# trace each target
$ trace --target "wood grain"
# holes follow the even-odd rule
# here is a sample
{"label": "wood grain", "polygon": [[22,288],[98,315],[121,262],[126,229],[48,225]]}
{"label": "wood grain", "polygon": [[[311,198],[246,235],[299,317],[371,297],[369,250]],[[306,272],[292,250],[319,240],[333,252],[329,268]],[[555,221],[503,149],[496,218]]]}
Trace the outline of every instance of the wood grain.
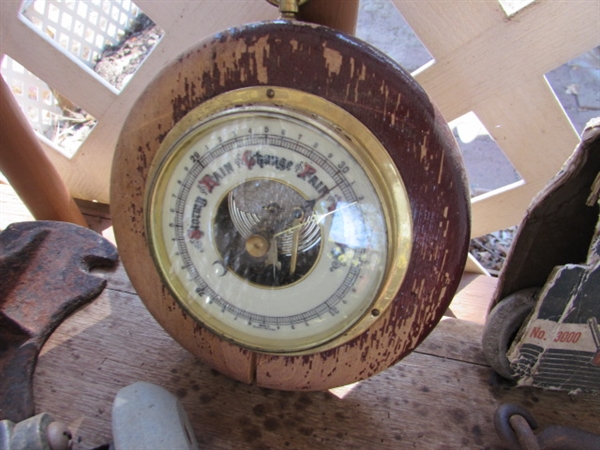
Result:
{"label": "wood grain", "polygon": [[[108,287],[99,298],[64,322],[50,338],[40,356],[34,382],[37,411],[45,411],[66,422],[74,433],[75,450],[89,449],[107,443],[112,439],[111,422],[112,403],[118,389],[139,380],[155,383],[177,395],[182,402],[201,446],[213,449],[282,449],[336,448],[409,449],[504,448],[493,428],[492,417],[496,407],[505,402],[519,403],[530,409],[542,427],[554,424],[573,426],[599,433],[600,397],[552,392],[531,388],[513,388],[493,381],[491,369],[485,364],[480,347],[481,325],[454,319],[443,320],[416,351],[391,368],[370,379],[357,384],[320,392],[286,392],[246,385],[219,374],[180,347],[152,318],[138,297],[123,290],[122,267],[102,274],[108,279]],[[461,301],[460,291],[454,301]]]}
{"label": "wood grain", "polygon": [[[179,57],[177,61],[163,70],[138,100],[126,122],[116,150],[112,180],[111,204],[116,237],[126,269],[140,296],[158,322],[186,348],[221,371],[244,381],[253,380],[263,386],[284,389],[318,390],[350,383],[376,374],[409,353],[430,331],[445,311],[458,284],[466,258],[469,234],[469,204],[464,173],[455,141],[437,109],[406,72],[375,50],[349,38],[340,39],[336,32],[328,28],[300,23],[274,22],[231,29],[227,33],[203,42]],[[369,331],[350,342],[327,352],[300,357],[266,356],[241,349],[221,340],[201,327],[183,311],[163,286],[148,251],[144,227],[144,191],[150,166],[160,144],[170,129],[188,113],[204,101],[234,89],[265,84],[298,89],[324,98],[344,109],[363,122],[388,150],[403,179],[411,205],[414,241],[406,278],[391,306]]]}
{"label": "wood grain", "polygon": [[508,18],[497,1],[485,1],[464,3],[447,1],[418,3],[395,0],[396,6],[434,57],[435,62],[417,71],[414,76],[434,100],[446,118],[452,120],[470,111],[474,112],[524,180],[520,185],[497,190],[473,200],[473,237],[518,224],[532,199],[564,163],[578,141],[578,137],[544,77],[546,73],[598,45],[598,35],[587,31],[598,30],[599,2],[582,2],[575,12],[568,3],[548,0],[537,1]]}

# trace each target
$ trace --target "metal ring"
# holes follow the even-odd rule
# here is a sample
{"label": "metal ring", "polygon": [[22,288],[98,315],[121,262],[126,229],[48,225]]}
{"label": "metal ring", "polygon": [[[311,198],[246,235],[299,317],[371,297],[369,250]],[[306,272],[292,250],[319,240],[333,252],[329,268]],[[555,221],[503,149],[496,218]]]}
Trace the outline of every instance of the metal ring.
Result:
{"label": "metal ring", "polygon": [[509,403],[499,406],[495,412],[493,422],[498,436],[511,446],[511,448],[521,448],[520,444],[515,432],[510,423],[510,417],[516,415],[523,416],[533,431],[538,428],[538,424],[532,414],[524,408],[518,405]]}

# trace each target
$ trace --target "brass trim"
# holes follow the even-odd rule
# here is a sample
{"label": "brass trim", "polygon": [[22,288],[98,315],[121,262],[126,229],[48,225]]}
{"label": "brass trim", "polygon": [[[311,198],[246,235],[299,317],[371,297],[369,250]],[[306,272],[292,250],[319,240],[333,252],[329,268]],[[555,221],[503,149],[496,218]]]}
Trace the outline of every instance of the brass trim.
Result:
{"label": "brass trim", "polygon": [[[323,98],[298,90],[272,86],[259,86],[239,89],[222,94],[201,104],[191,111],[171,129],[161,144],[150,169],[145,195],[144,209],[146,233],[152,256],[159,269],[160,276],[177,299],[177,289],[170,285],[164,274],[169,272],[161,259],[158,236],[162,236],[162,224],[152,223],[153,207],[157,198],[162,198],[165,190],[164,184],[157,189],[158,180],[165,175],[164,171],[173,157],[175,150],[196,136],[190,132],[206,123],[244,108],[257,107],[272,108],[295,117],[310,118],[309,123],[317,123],[330,136],[337,140],[359,163],[371,181],[381,202],[385,217],[388,243],[386,269],[377,295],[365,314],[347,329],[331,339],[298,349],[287,349],[260,348],[242,343],[217,332],[219,336],[240,346],[264,353],[292,355],[311,354],[335,348],[363,334],[388,310],[402,284],[408,268],[412,248],[413,232],[411,208],[406,189],[396,166],[389,154],[372,132],[356,118],[342,108]],[[213,328],[202,320],[195,318],[214,332]],[[178,299],[179,304],[186,309],[185,302]]]}

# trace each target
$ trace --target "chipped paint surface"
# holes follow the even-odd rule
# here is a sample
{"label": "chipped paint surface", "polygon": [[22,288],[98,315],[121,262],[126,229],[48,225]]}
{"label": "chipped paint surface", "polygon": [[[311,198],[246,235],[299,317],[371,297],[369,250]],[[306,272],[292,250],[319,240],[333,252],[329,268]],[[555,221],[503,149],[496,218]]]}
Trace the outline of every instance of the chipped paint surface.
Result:
{"label": "chipped paint surface", "polygon": [[[117,152],[114,179],[118,191],[112,200],[115,207],[115,233],[123,243],[123,258],[132,282],[149,310],[162,326],[186,348],[212,367],[236,379],[278,389],[320,390],[364,379],[386,369],[414,349],[432,329],[446,309],[458,284],[466,256],[469,236],[469,204],[458,152],[446,124],[413,79],[394,64],[389,64],[365,45],[320,26],[297,23],[276,22],[233,29],[206,41],[176,60],[155,79],[133,109],[147,112],[144,119],[136,113],[128,118]],[[411,202],[415,240],[407,276],[394,301],[370,330],[348,343],[329,351],[305,356],[278,356],[257,354],[221,340],[181,313],[180,308],[164,289],[149,254],[143,231],[143,194],[148,171],[158,147],[169,129],[191,110],[206,100],[233,89],[258,85],[286,86],[324,97],[361,120],[389,151],[403,179]],[[131,148],[139,149],[140,155],[131,158]]]}
{"label": "chipped paint surface", "polygon": [[337,51],[324,46],[323,51],[323,55],[326,61],[325,65],[328,70],[328,76],[330,77],[333,75],[339,75],[341,69],[343,57],[341,53]]}

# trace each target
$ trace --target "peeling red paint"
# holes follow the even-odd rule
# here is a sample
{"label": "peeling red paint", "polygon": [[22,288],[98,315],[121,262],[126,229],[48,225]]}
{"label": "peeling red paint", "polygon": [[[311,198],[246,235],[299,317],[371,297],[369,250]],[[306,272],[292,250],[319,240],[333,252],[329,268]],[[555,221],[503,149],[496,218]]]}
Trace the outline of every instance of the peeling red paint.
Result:
{"label": "peeling red paint", "polygon": [[[274,386],[282,380],[303,378],[297,389],[322,389],[329,382],[319,382],[318,377],[332,379],[331,383],[362,379],[378,372],[395,363],[415,348],[433,328],[446,309],[458,284],[466,256],[469,236],[469,200],[459,154],[445,121],[410,75],[377,51],[364,44],[324,27],[279,21],[230,29],[206,41],[177,59],[150,85],[136,107],[148,113],[145,120],[153,126],[142,128],[141,118],[132,118],[133,125],[149,131],[140,145],[137,158],[123,163],[122,177],[134,177],[135,193],[127,210],[128,219],[143,236],[143,189],[148,168],[159,146],[171,127],[202,102],[233,89],[267,84],[298,89],[324,97],[361,120],[390,152],[407,188],[413,219],[415,237],[406,278],[395,299],[373,328],[340,347],[313,355],[293,356],[256,356],[258,384]],[[196,342],[215,338],[183,313],[190,331],[189,339]],[[157,86],[168,86],[169,106],[161,96],[152,97],[152,91]],[[207,347],[196,345],[185,346],[198,348],[201,359],[219,358],[219,351],[207,358]],[[167,119],[158,119],[166,106],[171,108]],[[170,304],[162,307],[172,312],[174,306]],[[214,361],[215,366],[222,367],[224,361]],[[240,354],[248,355],[253,352],[243,349]],[[335,370],[341,364],[345,371]],[[169,323],[162,325],[169,330]]]}

